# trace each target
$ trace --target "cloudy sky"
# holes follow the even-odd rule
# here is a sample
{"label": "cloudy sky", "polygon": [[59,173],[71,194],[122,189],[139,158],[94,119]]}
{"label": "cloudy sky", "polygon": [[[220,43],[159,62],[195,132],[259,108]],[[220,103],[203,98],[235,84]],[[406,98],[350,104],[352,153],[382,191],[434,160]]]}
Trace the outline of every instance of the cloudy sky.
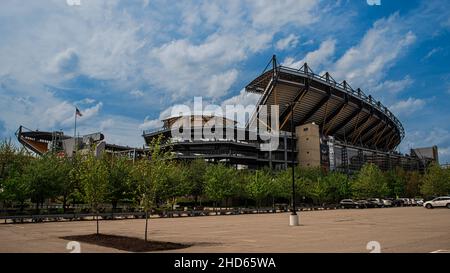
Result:
{"label": "cloudy sky", "polygon": [[450,160],[450,12],[447,0],[423,0],[393,1],[381,0],[381,6],[369,6],[366,0],[329,1],[303,0],[270,1],[256,0],[191,1],[129,0],[79,0],[81,5],[70,5],[77,0],[2,0],[0,12],[0,137],[12,137],[19,125],[41,130],[62,130],[73,135],[74,105],[84,113],[79,122],[80,135],[102,130],[110,143],[134,146],[143,146],[142,130],[160,127],[160,118],[169,115],[171,105],[192,103],[194,96],[202,96],[204,102],[219,104],[234,102],[251,105],[258,98],[243,91],[243,87],[261,72],[274,53],[285,66],[300,67],[306,60],[315,72],[329,71],[337,81],[347,80],[353,88],[359,87],[381,101],[397,115],[405,127],[406,136],[399,149],[407,153],[410,147],[439,145],[441,164]]}

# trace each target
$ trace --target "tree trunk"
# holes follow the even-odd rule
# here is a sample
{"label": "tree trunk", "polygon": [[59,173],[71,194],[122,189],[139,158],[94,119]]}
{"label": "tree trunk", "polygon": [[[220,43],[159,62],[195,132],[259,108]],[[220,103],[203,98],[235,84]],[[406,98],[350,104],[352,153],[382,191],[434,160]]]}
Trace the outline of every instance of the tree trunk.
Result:
{"label": "tree trunk", "polygon": [[273,213],[277,212],[275,210],[275,199],[273,195],[272,197],[272,205]]}
{"label": "tree trunk", "polygon": [[98,214],[98,210],[97,213],[96,218],[96,222],[97,228],[96,226],[97,230],[97,235],[99,235],[99,223]]}
{"label": "tree trunk", "polygon": [[118,201],[114,200],[112,202],[112,212],[114,213],[117,207],[117,205]]}
{"label": "tree trunk", "polygon": [[148,240],[147,238],[148,226],[148,210],[146,210],[145,217],[146,218],[145,225],[145,242],[149,241]]}
{"label": "tree trunk", "polygon": [[63,213],[67,212],[66,211],[67,198],[64,194],[63,199]]}

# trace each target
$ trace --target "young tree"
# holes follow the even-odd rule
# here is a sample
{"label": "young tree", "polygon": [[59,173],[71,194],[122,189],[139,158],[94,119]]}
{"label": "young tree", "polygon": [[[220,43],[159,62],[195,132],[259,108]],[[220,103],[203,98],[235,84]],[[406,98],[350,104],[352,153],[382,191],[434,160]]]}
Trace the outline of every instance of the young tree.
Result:
{"label": "young tree", "polygon": [[22,173],[14,172],[4,181],[2,194],[5,201],[14,202],[19,202],[20,211],[24,210],[26,202],[30,197],[30,193],[28,180],[26,176]]}
{"label": "young tree", "polygon": [[202,196],[204,192],[205,182],[204,178],[207,166],[207,162],[203,159],[200,158],[192,161],[186,165],[184,169],[185,171],[185,180],[190,193],[194,198],[196,204],[198,203],[198,199]]}
{"label": "young tree", "polygon": [[407,177],[406,173],[403,168],[397,166],[395,169],[387,171],[385,174],[386,180],[388,187],[388,194],[389,196],[397,198],[405,195],[405,190]]}
{"label": "young tree", "polygon": [[171,169],[173,157],[169,148],[162,148],[162,135],[157,138],[153,139],[149,147],[149,154],[145,157],[134,164],[132,174],[133,180],[136,185],[137,197],[138,201],[145,211],[145,241],[147,241],[148,225],[149,212],[156,204],[156,200],[160,199],[157,194],[162,194],[163,187],[166,183]]}
{"label": "young tree", "polygon": [[248,184],[250,184],[253,180],[253,175],[252,171],[243,169],[245,170],[240,170],[236,171],[234,176],[233,177],[233,182],[232,182],[235,188],[235,197],[245,201],[245,207],[248,207],[247,202],[250,197],[250,194],[248,190]]}
{"label": "young tree", "polygon": [[314,203],[317,204],[321,205],[325,200],[327,196],[328,192],[328,180],[324,177],[316,177],[318,178],[314,181],[309,180],[307,184],[308,186],[308,192],[309,196],[313,199]]}
{"label": "young tree", "polygon": [[[274,178],[275,191],[277,196],[283,198],[292,200],[292,169],[288,168],[277,173]],[[295,186],[295,193],[296,199],[302,199],[308,197],[308,185],[312,179],[302,176],[306,173],[310,174],[307,171],[303,172],[304,169],[299,168],[301,167],[295,167],[295,181],[294,179]]]}
{"label": "young tree", "polygon": [[251,198],[255,201],[258,208],[261,206],[261,201],[269,196],[271,193],[273,183],[272,182],[272,178],[270,174],[270,171],[265,169],[260,171],[255,171],[250,182],[247,186],[247,190]]}
{"label": "young tree", "polygon": [[74,204],[78,201],[82,201],[84,195],[83,190],[83,186],[81,181],[81,177],[83,166],[83,157],[79,154],[75,154],[69,161],[70,165],[70,169],[68,175],[68,184],[61,188],[61,194],[63,198],[63,204],[64,210],[66,210],[67,204],[71,199],[72,204]]}
{"label": "young tree", "polygon": [[149,159],[144,158],[135,162],[132,168],[132,179],[135,189],[135,200],[137,204],[142,207],[145,212],[145,231],[144,235],[145,241],[147,241],[148,227],[148,215],[151,210],[155,204],[155,186],[154,182],[152,178],[152,170],[151,165]]}
{"label": "young tree", "polygon": [[351,181],[348,176],[342,173],[338,172],[329,172],[324,178],[326,182],[327,186],[327,194],[326,201],[338,202],[342,199],[349,198],[352,196],[351,187]]}
{"label": "young tree", "polygon": [[446,195],[450,193],[450,170],[441,168],[438,164],[431,164],[427,169],[423,178],[423,183],[420,189],[421,193],[426,197],[431,197],[443,195]]}
{"label": "young tree", "polygon": [[108,172],[107,168],[104,163],[101,159],[97,158],[91,153],[88,153],[82,162],[82,167],[80,177],[83,190],[84,194],[84,198],[91,208],[96,213],[97,235],[99,234],[99,222],[98,215],[100,206],[106,199],[107,190],[108,186]]}
{"label": "young tree", "polygon": [[43,204],[46,199],[50,198],[54,198],[58,196],[61,188],[68,183],[68,178],[69,166],[65,160],[57,157],[56,155],[49,153],[31,161],[24,170],[25,177],[29,185],[28,187],[31,200],[36,203],[36,208],[38,210],[39,204]]}
{"label": "young tree", "polygon": [[209,164],[206,170],[205,177],[206,184],[205,187],[205,192],[208,198],[212,199],[216,202],[232,197],[235,193],[235,186],[233,182],[233,169],[230,168],[222,164]]}
{"label": "young tree", "polygon": [[130,185],[131,165],[130,160],[125,157],[114,157],[116,156],[109,157],[105,156],[103,159],[108,172],[108,184],[106,198],[111,203],[113,212],[117,209],[118,202],[130,196]]}
{"label": "young tree", "polygon": [[159,170],[164,173],[156,183],[156,195],[160,201],[166,201],[170,204],[172,209],[174,209],[177,202],[177,198],[179,197],[188,195],[190,191],[190,186],[186,177],[187,169],[180,164],[166,159],[164,169],[162,168]]}
{"label": "young tree", "polygon": [[410,197],[418,197],[420,194],[420,189],[422,181],[422,175],[417,171],[412,171],[407,174],[407,177],[405,191],[406,195]]}
{"label": "young tree", "polygon": [[17,148],[10,140],[4,140],[0,141],[0,199],[4,202],[18,202],[22,211],[25,203],[29,197],[28,184],[26,179],[23,175],[24,169],[32,158],[27,154],[25,150]]}
{"label": "young tree", "polygon": [[356,176],[352,186],[353,193],[356,198],[367,198],[380,197],[385,196],[388,192],[388,188],[387,183],[385,177],[379,168],[374,164],[368,163],[363,166]]}
{"label": "young tree", "polygon": [[58,158],[55,156],[53,156],[54,169],[53,173],[52,178],[55,184],[55,188],[56,192],[55,196],[62,197],[63,211],[66,212],[67,205],[68,199],[74,191],[76,185],[72,179],[71,174],[73,167],[72,160],[66,157]]}
{"label": "young tree", "polygon": [[[292,195],[292,171],[289,167],[288,169],[280,171],[275,175],[274,179],[274,183],[276,186],[276,196],[281,198],[290,199]],[[298,192],[299,188],[298,185],[296,185],[296,189]],[[295,183],[297,184],[297,180]]]}

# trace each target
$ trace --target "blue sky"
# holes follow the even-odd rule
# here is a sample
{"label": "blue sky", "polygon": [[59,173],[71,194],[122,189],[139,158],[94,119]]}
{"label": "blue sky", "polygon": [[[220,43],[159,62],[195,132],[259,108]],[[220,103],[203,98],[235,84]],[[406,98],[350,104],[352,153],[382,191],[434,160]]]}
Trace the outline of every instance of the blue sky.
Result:
{"label": "blue sky", "polygon": [[405,127],[406,136],[399,148],[404,154],[411,147],[439,145],[441,164],[450,160],[450,11],[446,0],[381,1],[381,6],[370,6],[363,0],[320,1],[310,0],[274,1],[253,0],[243,1],[169,1],[153,0],[119,1],[80,0],[81,6],[69,6],[66,0],[44,0],[36,1],[4,0],[0,13],[0,137],[12,137],[19,125],[42,130],[62,130],[71,135],[73,131],[74,104],[85,114],[79,121],[80,134],[103,131],[109,142],[133,146],[143,146],[142,130],[161,126],[159,120],[169,114],[171,106],[182,103],[191,104],[194,96],[202,96],[204,102],[219,104],[234,102],[245,104],[255,103],[257,96],[243,92],[243,87],[262,71],[273,53],[281,63],[296,67],[307,61],[315,72],[329,71],[338,82],[346,79],[353,88],[360,87],[390,108],[399,118]]}

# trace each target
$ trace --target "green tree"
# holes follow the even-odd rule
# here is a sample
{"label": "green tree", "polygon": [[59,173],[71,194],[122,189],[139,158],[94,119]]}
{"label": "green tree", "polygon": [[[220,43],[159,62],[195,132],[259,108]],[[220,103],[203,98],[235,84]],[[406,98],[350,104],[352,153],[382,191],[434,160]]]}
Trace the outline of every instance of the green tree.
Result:
{"label": "green tree", "polygon": [[247,200],[250,196],[249,192],[248,191],[248,185],[253,179],[253,172],[247,169],[242,169],[244,170],[239,170],[235,172],[235,174],[233,178],[233,186],[234,184],[236,194],[235,197]]}
{"label": "green tree", "polygon": [[326,194],[326,185],[323,179],[324,175],[321,169],[317,167],[296,167],[296,191],[299,197],[304,198],[308,198],[312,199],[314,203],[321,203]]}
{"label": "green tree", "polygon": [[207,166],[207,162],[203,159],[197,159],[192,161],[184,166],[185,174],[185,181],[187,186],[190,193],[194,198],[196,204],[198,204],[198,199],[202,196],[204,192],[205,182],[205,178],[204,178]]}
{"label": "green tree", "polygon": [[68,175],[68,184],[64,185],[61,189],[61,195],[63,198],[64,211],[65,210],[70,199],[72,202],[73,205],[78,201],[83,201],[84,198],[83,187],[81,180],[81,176],[83,169],[83,157],[79,154],[75,154],[70,160],[70,169]]}
{"label": "green tree", "polygon": [[144,158],[135,162],[132,169],[132,178],[134,185],[136,191],[134,196],[137,204],[142,207],[145,212],[145,231],[144,235],[145,241],[147,241],[148,227],[148,215],[151,210],[155,205],[155,185],[152,176],[152,170],[151,165],[149,159]]}
{"label": "green tree", "polygon": [[149,212],[156,206],[157,202],[156,200],[164,198],[168,196],[164,189],[173,177],[171,179],[169,172],[173,170],[172,160],[173,158],[169,147],[162,147],[162,135],[157,138],[153,139],[149,146],[149,153],[145,157],[134,164],[132,171],[132,178],[136,188],[136,199],[145,212],[145,241],[147,241]]}
{"label": "green tree", "polygon": [[96,214],[97,234],[99,234],[99,221],[98,216],[100,205],[106,200],[106,196],[108,187],[108,170],[104,163],[104,161],[94,156],[93,153],[88,153],[82,162],[82,167],[80,177],[84,195],[84,200],[88,203],[91,208]]}
{"label": "green tree", "polygon": [[15,146],[10,139],[8,140],[5,139],[0,142],[0,200],[4,202],[12,202],[10,203],[18,202],[21,210],[23,210],[25,203],[29,197],[28,184],[26,179],[23,175],[24,169],[32,158],[26,151],[24,148],[20,149]]}
{"label": "green tree", "polygon": [[251,198],[255,201],[258,208],[261,207],[261,203],[263,199],[265,199],[270,196],[273,188],[273,182],[272,177],[269,170],[265,169],[258,171],[257,169],[254,173],[252,178],[250,182],[247,186],[247,190]]}
{"label": "green tree", "polygon": [[327,188],[327,194],[326,201],[334,202],[338,202],[342,199],[349,198],[352,196],[351,185],[351,181],[348,176],[342,173],[338,172],[330,172],[323,178],[326,180]]}
{"label": "green tree", "polygon": [[[288,169],[280,171],[275,175],[274,179],[274,183],[276,186],[276,196],[280,198],[290,199],[292,195],[292,171],[289,167]],[[296,191],[299,191],[300,186],[296,185]],[[297,185],[297,180],[296,183]]]}
{"label": "green tree", "polygon": [[184,166],[175,162],[170,160],[166,160],[163,168],[160,169],[162,175],[156,185],[157,186],[156,193],[159,200],[168,202],[173,210],[177,202],[177,198],[188,195],[190,191],[190,185],[186,176],[187,171]]}
{"label": "green tree", "polygon": [[53,178],[55,183],[56,191],[56,196],[62,197],[63,212],[66,212],[68,199],[73,193],[76,185],[74,181],[71,176],[71,171],[72,173],[73,166],[72,162],[73,160],[66,157],[58,158],[54,157],[55,160],[53,161],[56,165],[54,167],[55,169],[53,173]]}
{"label": "green tree", "polygon": [[20,211],[23,211],[26,203],[30,196],[29,184],[27,177],[23,174],[18,172],[14,172],[4,181],[2,194],[5,201],[14,202],[19,203]]}
{"label": "green tree", "polygon": [[450,193],[450,173],[449,169],[445,169],[441,168],[438,164],[431,164],[427,169],[423,178],[423,183],[420,189],[421,193],[426,197],[438,196],[442,195],[446,195]]}
{"label": "green tree", "polygon": [[407,175],[403,168],[397,166],[397,167],[393,169],[386,172],[385,175],[388,188],[388,194],[389,196],[397,198],[405,195],[405,190],[407,178]]}
{"label": "green tree", "polygon": [[[289,199],[292,203],[292,171],[291,167],[281,171],[276,174],[274,178],[275,193],[277,197],[282,198]],[[311,181],[309,177],[313,175],[309,170],[300,168],[301,167],[295,167],[295,181],[294,179],[295,186],[295,190],[296,200],[305,198],[309,195],[308,191],[308,187]]]}
{"label": "green tree", "polygon": [[31,201],[36,204],[36,208],[38,210],[39,204],[43,204],[46,199],[51,198],[55,198],[59,196],[61,188],[68,183],[68,173],[70,170],[70,166],[64,158],[59,158],[53,154],[49,153],[37,158],[31,160],[24,170],[24,178],[27,182]]}
{"label": "green tree", "polygon": [[108,184],[106,198],[111,203],[113,211],[115,211],[119,202],[126,198],[130,198],[130,187],[131,165],[130,160],[125,157],[105,157],[104,158],[108,173]]}
{"label": "green tree", "polygon": [[412,171],[407,174],[406,186],[405,187],[405,192],[408,197],[416,197],[420,196],[420,189],[422,181],[422,175],[417,171]]}
{"label": "green tree", "polygon": [[387,183],[385,177],[379,168],[374,164],[368,163],[363,166],[356,176],[353,182],[352,187],[353,193],[356,198],[366,198],[381,197],[385,196],[388,192],[388,188]]}
{"label": "green tree", "polygon": [[222,164],[211,164],[206,168],[205,179],[206,183],[205,188],[205,192],[208,198],[215,201],[216,203],[222,200],[226,200],[236,194],[236,186],[233,179],[233,169],[230,168]]}

